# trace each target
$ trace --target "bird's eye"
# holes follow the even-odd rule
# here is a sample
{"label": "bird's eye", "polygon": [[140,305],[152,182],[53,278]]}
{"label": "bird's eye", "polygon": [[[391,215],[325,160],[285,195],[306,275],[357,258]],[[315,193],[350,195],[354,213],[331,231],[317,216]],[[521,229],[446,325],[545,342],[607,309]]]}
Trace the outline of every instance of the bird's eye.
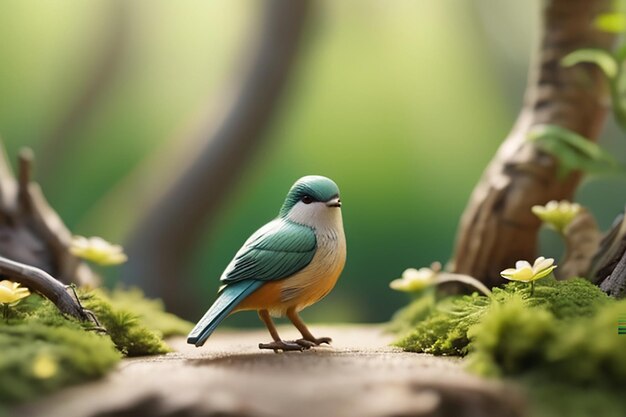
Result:
{"label": "bird's eye", "polygon": [[302,202],[305,204],[309,204],[313,202],[313,198],[311,196],[307,195],[306,195],[302,197]]}

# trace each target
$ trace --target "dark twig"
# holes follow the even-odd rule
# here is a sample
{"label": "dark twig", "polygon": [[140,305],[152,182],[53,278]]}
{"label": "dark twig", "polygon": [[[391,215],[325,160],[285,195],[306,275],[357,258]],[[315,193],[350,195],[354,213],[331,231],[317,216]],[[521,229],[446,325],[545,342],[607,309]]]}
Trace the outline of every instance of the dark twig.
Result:
{"label": "dark twig", "polygon": [[29,187],[32,176],[32,168],[34,157],[32,150],[29,148],[22,148],[19,153],[18,160],[18,173],[17,177],[18,191],[18,201],[25,211],[30,211],[31,207],[30,208]]}
{"label": "dark twig", "polygon": [[[49,299],[62,313],[76,318],[82,321],[93,321],[93,317],[88,314],[81,306],[78,298],[74,299],[67,291],[65,286],[43,270],[4,258],[0,256],[0,275],[6,277],[12,281],[17,282]],[[97,319],[94,323],[98,326]]]}

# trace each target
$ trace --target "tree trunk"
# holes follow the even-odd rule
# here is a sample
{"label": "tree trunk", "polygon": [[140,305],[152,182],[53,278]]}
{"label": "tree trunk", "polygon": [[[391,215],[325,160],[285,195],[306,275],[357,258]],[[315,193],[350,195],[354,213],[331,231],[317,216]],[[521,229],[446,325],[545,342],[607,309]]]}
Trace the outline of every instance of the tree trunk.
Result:
{"label": "tree trunk", "polygon": [[104,45],[96,57],[96,61],[93,66],[93,71],[86,82],[80,89],[61,118],[49,133],[43,138],[40,153],[47,156],[39,162],[38,170],[44,180],[53,177],[59,166],[68,163],[67,158],[72,156],[73,147],[80,142],[89,139],[84,136],[80,136],[77,132],[94,113],[105,97],[119,72],[128,41],[130,25],[130,14],[131,4],[126,0],[113,0],[105,3],[106,9],[104,15],[99,18],[104,21],[103,28]]}
{"label": "tree trunk", "polygon": [[189,310],[189,300],[194,298],[193,291],[185,286],[185,270],[194,246],[207,223],[213,220],[223,202],[259,146],[276,107],[298,50],[310,1],[270,0],[266,2],[261,30],[246,72],[238,84],[234,100],[225,106],[228,110],[226,116],[217,125],[209,114],[194,133],[203,146],[180,174],[154,202],[133,232],[126,246],[130,261],[122,269],[123,281],[142,286],[147,295],[161,297],[171,311],[182,315]]}
{"label": "tree trunk", "polygon": [[556,174],[557,162],[553,157],[543,152],[527,139],[527,134],[533,126],[541,124],[554,124],[567,128],[595,141],[598,137],[604,123],[608,108],[605,80],[597,66],[583,63],[568,69],[560,65],[561,59],[570,52],[582,48],[611,48],[613,36],[597,31],[593,26],[593,19],[600,12],[608,10],[611,3],[607,0],[553,0],[547,2],[544,12],[542,43],[529,77],[524,106],[512,131],[500,147],[475,189],[462,217],[458,231],[453,264],[455,272],[472,275],[492,286],[501,284],[500,271],[514,265],[517,260],[532,260],[536,257],[537,238],[540,221],[530,212],[533,205],[544,204],[550,200],[571,199],[581,178],[580,172],[573,172],[564,179],[558,179]]}

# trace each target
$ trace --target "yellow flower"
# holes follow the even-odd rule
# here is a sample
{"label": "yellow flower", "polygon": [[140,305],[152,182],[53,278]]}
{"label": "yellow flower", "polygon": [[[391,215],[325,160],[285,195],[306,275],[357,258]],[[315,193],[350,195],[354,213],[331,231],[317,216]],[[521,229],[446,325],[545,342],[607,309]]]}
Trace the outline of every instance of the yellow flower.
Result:
{"label": "yellow flower", "polygon": [[394,280],[390,282],[390,287],[395,290],[407,292],[416,292],[436,283],[437,274],[440,268],[437,268],[437,264],[433,264],[431,268],[420,268],[419,270],[412,268],[407,269],[403,272],[402,277]]}
{"label": "yellow flower", "polygon": [[501,276],[509,280],[527,282],[531,282],[547,276],[558,266],[554,265],[554,259],[550,258],[539,257],[534,261],[533,265],[526,261],[517,261],[515,268],[511,268],[501,271]]}
{"label": "yellow flower", "polygon": [[123,263],[127,260],[127,256],[124,254],[123,249],[120,245],[114,245],[99,237],[86,238],[81,236],[75,236],[72,241],[70,248],[70,252],[74,255],[101,265],[115,265]]}
{"label": "yellow flower", "polygon": [[15,305],[22,299],[30,295],[29,288],[21,287],[19,283],[14,282],[7,280],[2,280],[0,283],[0,304],[7,305]]}
{"label": "yellow flower", "polygon": [[58,363],[56,359],[50,355],[46,353],[39,353],[35,358],[32,364],[32,372],[35,377],[39,379],[47,379],[53,377],[58,371]]}
{"label": "yellow flower", "polygon": [[536,205],[531,208],[532,212],[544,222],[559,232],[562,232],[571,222],[581,210],[581,206],[577,203],[573,203],[563,200],[559,202],[552,200],[544,206]]}

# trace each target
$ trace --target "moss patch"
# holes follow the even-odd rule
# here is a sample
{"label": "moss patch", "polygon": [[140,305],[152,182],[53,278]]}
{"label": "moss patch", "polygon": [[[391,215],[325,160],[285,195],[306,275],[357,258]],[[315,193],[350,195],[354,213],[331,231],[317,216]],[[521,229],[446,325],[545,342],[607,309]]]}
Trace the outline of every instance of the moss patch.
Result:
{"label": "moss patch", "polygon": [[408,334],[422,321],[431,314],[436,304],[436,300],[434,291],[429,291],[420,297],[414,300],[406,306],[395,313],[387,327],[387,330],[396,334]]}
{"label": "moss patch", "polygon": [[403,310],[400,319],[405,323],[404,327],[396,322],[392,328],[400,331],[410,328],[409,332],[399,333],[401,337],[395,344],[409,351],[430,353],[438,355],[464,355],[468,353],[469,338],[467,334],[470,327],[478,323],[494,303],[504,305],[515,299],[524,305],[520,308],[540,308],[551,313],[558,319],[588,317],[592,315],[601,307],[611,302],[610,298],[594,285],[581,278],[576,278],[565,281],[557,281],[550,277],[537,282],[533,297],[530,297],[528,285],[512,282],[501,288],[493,288],[493,299],[475,293],[471,295],[445,298],[436,303],[424,318],[424,309],[419,309],[420,298]]}
{"label": "moss patch", "polygon": [[[15,315],[7,321],[0,321],[0,402],[22,401],[70,384],[95,378],[103,375],[117,363],[121,356],[108,336],[85,330],[81,323],[63,318],[51,303],[36,296],[30,296],[28,304],[21,306]],[[43,360],[48,364],[43,371],[37,367]]]}
{"label": "moss patch", "polygon": [[[471,296],[449,297],[436,303],[429,314],[417,322],[412,331],[400,338],[397,344],[407,350],[442,355],[468,355],[467,362],[469,370],[482,375],[512,378],[522,382],[528,389],[534,416],[582,416],[605,411],[608,416],[626,415],[626,402],[620,389],[626,384],[626,336],[617,335],[617,320],[626,316],[626,300],[617,301],[607,296],[591,283],[579,278],[565,281],[546,279],[537,282],[533,298],[525,284],[510,283],[501,289],[494,289],[493,299],[475,294]],[[416,317],[406,317],[407,322]]]}
{"label": "moss patch", "polygon": [[119,351],[126,356],[139,356],[166,353],[170,351],[158,332],[149,329],[142,324],[137,315],[127,310],[119,309],[115,308],[104,294],[99,291],[90,294],[83,297],[83,305],[94,313]]}
{"label": "moss patch", "polygon": [[164,353],[170,350],[161,338],[163,334],[186,334],[191,324],[164,312],[162,303],[152,300],[146,300],[138,290],[116,290],[111,293],[99,289],[79,294],[84,307],[94,312],[103,327],[107,329],[106,333],[96,331],[92,323],[84,323],[62,316],[51,302],[37,295],[32,295],[10,310],[10,317],[0,319],[0,403],[10,403],[23,401],[71,384],[99,377],[114,367],[122,357]]}
{"label": "moss patch", "polygon": [[118,288],[110,292],[106,292],[112,305],[116,308],[129,311],[136,315],[143,325],[152,330],[157,331],[164,337],[179,335],[186,335],[193,329],[193,323],[184,320],[173,314],[166,312],[162,300],[146,298],[142,291],[137,288]]}

